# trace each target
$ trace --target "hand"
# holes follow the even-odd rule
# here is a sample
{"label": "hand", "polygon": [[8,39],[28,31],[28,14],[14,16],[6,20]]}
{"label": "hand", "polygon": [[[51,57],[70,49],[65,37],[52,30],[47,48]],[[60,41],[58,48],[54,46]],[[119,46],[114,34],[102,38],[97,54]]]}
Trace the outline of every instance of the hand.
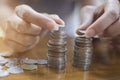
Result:
{"label": "hand", "polygon": [[30,7],[26,5],[21,5],[16,7],[15,12],[7,21],[7,23],[5,29],[5,35],[4,39],[6,44],[7,42],[8,46],[9,46],[17,52],[22,52],[28,50],[32,48],[39,42],[40,36],[39,37],[41,30],[45,29],[50,30],[57,30],[58,28],[57,24],[64,25],[64,22],[58,17],[60,16],[55,15],[51,15],[39,13],[35,11]]}
{"label": "hand", "polygon": [[86,30],[86,36],[91,37],[96,36],[94,35],[104,36],[111,37],[115,37],[119,35],[120,33],[119,29],[120,31],[120,7],[119,0],[108,0],[108,2],[98,7],[92,6],[87,6],[82,9],[82,13],[80,14],[83,14],[82,18],[83,16],[82,25],[80,27],[80,29],[79,27],[77,31],[78,35],[80,33],[79,30]]}

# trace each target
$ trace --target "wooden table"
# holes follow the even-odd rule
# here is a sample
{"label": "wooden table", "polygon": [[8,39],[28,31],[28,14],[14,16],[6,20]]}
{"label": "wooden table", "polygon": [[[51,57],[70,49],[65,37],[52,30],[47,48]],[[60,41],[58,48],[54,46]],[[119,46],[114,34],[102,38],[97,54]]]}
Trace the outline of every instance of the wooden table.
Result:
{"label": "wooden table", "polygon": [[[37,65],[39,66],[37,70],[31,71],[25,71],[25,72],[21,74],[13,75],[12,74],[9,76],[4,78],[0,78],[0,80],[120,80],[120,54],[118,53],[111,53],[107,54],[107,56],[102,54],[103,56],[98,59],[98,57],[96,58],[94,58],[94,60],[90,70],[88,71],[82,71],[77,68],[73,67],[71,63],[72,63],[73,46],[73,42],[72,39],[68,39],[68,50],[66,54],[67,54],[67,64],[66,69],[59,72],[56,70],[51,69],[49,68],[45,65]],[[18,54],[14,54],[14,56],[22,56],[35,59],[46,59],[47,47],[47,45],[48,37],[45,37],[35,48],[31,50],[24,53]],[[0,39],[0,52],[4,51],[8,51],[12,52],[12,50],[6,46],[3,42],[4,41]]]}

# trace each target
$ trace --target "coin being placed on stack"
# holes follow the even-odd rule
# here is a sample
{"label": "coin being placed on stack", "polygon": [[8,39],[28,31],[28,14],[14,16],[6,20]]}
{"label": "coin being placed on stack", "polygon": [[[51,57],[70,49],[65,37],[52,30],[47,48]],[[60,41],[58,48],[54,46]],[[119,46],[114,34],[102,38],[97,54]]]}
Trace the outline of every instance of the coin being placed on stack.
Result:
{"label": "coin being placed on stack", "polygon": [[56,69],[60,69],[58,70],[63,69],[65,68],[66,58],[66,54],[65,54],[67,50],[66,46],[67,42],[66,39],[66,35],[64,31],[60,30],[56,31],[51,31],[50,36],[50,41],[49,39],[47,46],[48,44],[48,52],[47,56],[48,60],[48,67]]}
{"label": "coin being placed on stack", "polygon": [[85,36],[81,36],[81,35],[75,38],[75,40],[74,52],[73,59],[73,66],[78,67],[82,70],[89,70],[92,60],[93,47],[92,42],[92,38],[87,37]]}

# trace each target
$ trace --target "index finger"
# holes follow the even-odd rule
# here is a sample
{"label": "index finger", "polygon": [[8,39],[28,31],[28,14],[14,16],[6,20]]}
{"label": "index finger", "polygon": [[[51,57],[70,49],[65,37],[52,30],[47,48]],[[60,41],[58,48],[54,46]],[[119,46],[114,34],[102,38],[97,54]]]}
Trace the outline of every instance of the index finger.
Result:
{"label": "index finger", "polygon": [[109,0],[107,7],[106,6],[104,14],[100,17],[91,25],[90,25],[88,29],[87,28],[86,36],[92,37],[102,32],[114,22],[119,18],[119,4],[118,0],[114,0],[113,2],[113,0]]}
{"label": "index finger", "polygon": [[59,26],[56,26],[56,22],[50,18],[44,15],[37,12],[30,7],[26,5],[19,5],[21,6],[17,6],[15,10],[16,14],[20,17],[26,21],[30,23],[32,23],[41,27],[45,29],[54,30],[59,29],[57,27]]}

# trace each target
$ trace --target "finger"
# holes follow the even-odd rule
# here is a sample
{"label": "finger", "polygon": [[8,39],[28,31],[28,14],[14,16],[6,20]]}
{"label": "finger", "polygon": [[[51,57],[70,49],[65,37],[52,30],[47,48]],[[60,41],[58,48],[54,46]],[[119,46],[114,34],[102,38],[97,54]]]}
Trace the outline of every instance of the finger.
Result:
{"label": "finger", "polygon": [[61,25],[65,25],[64,21],[57,15],[56,14],[53,14],[49,16],[54,20],[55,20],[56,23]]}
{"label": "finger", "polygon": [[58,15],[54,14],[49,14],[45,13],[43,14],[54,20],[57,24],[62,25],[64,25],[61,27],[64,27],[65,23],[64,22]]}
{"label": "finger", "polygon": [[93,21],[95,8],[92,6],[88,6],[84,7],[81,11],[81,18],[82,16],[81,20],[82,24],[77,30],[78,35],[80,32],[79,30],[84,30],[90,26],[90,25]]}
{"label": "finger", "polygon": [[107,36],[111,37],[115,37],[119,35],[120,35],[120,19],[117,20],[119,21],[117,21],[106,29],[104,32],[104,35]]}
{"label": "finger", "polygon": [[27,23],[18,17],[19,16],[14,15],[13,16],[9,18],[7,22],[7,26],[11,26],[11,28],[15,29],[17,32],[30,35],[39,35],[41,30],[41,28],[33,24]]}
{"label": "finger", "polygon": [[107,8],[106,9],[104,14],[99,18],[91,25],[89,27],[87,30],[86,35],[87,36],[91,37],[94,36],[99,33],[102,32],[114,22],[119,18],[119,4],[118,6],[119,2],[115,1],[115,2],[112,0],[112,2],[108,4]]}
{"label": "finger", "polygon": [[30,23],[32,23],[43,28],[50,30],[58,30],[58,26],[56,26],[56,22],[50,18],[42,14],[37,12],[30,7],[26,5],[20,5],[22,6],[17,6],[15,10],[17,15],[26,21]]}
{"label": "finger", "polygon": [[17,32],[11,28],[9,27],[10,28],[6,28],[5,32],[5,36],[4,39],[11,40],[16,42],[26,47],[27,47],[34,44],[35,43],[37,43],[35,42],[39,40],[39,36],[33,36],[22,34],[18,32]]}

